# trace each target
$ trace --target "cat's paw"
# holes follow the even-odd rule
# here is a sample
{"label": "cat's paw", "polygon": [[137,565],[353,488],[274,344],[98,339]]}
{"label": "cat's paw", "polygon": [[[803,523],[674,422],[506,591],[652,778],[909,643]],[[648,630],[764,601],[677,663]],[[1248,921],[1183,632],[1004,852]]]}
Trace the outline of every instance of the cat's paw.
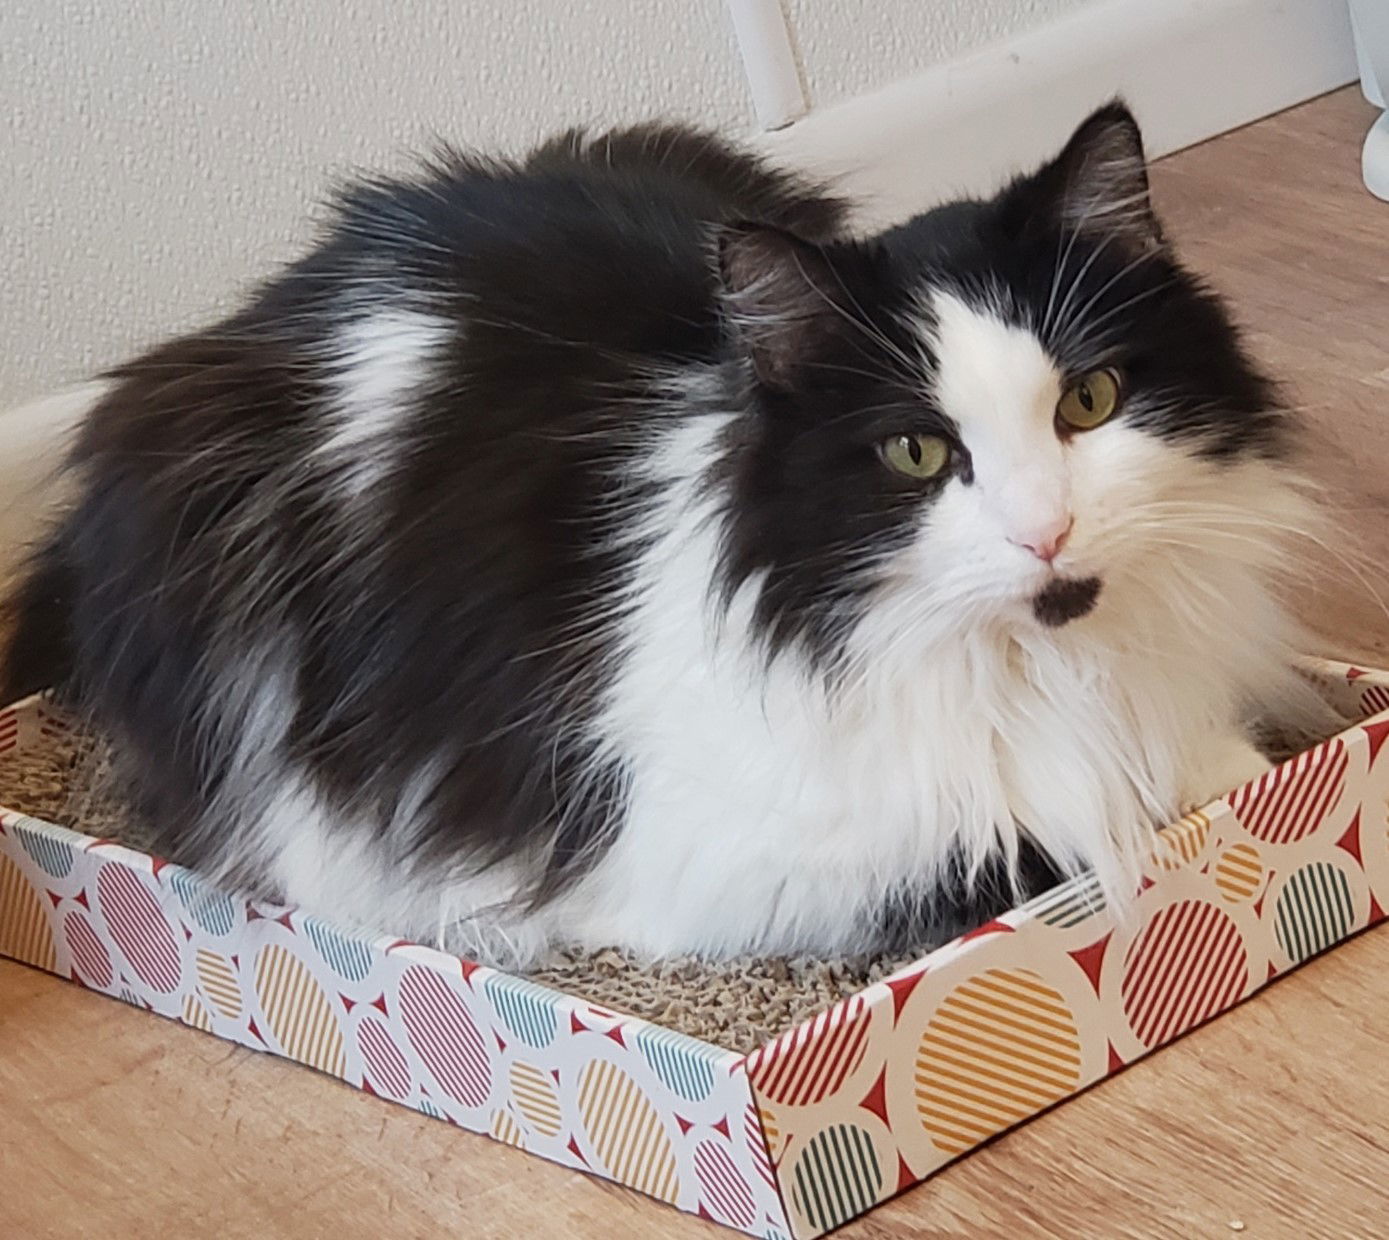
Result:
{"label": "cat's paw", "polygon": [[1180,803],[1183,813],[1199,808],[1249,781],[1259,778],[1272,767],[1272,763],[1242,735],[1235,734],[1215,741],[1208,751],[1205,762],[1189,783]]}

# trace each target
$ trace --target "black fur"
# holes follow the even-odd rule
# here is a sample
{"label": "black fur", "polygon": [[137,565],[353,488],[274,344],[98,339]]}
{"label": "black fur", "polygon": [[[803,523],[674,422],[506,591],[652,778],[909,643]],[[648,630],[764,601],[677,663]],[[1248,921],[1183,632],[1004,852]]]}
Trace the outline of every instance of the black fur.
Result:
{"label": "black fur", "polygon": [[1100,578],[1092,577],[1081,579],[1058,577],[1047,585],[1034,599],[1033,608],[1036,618],[1047,627],[1059,627],[1092,612],[1098,600],[1102,585]]}

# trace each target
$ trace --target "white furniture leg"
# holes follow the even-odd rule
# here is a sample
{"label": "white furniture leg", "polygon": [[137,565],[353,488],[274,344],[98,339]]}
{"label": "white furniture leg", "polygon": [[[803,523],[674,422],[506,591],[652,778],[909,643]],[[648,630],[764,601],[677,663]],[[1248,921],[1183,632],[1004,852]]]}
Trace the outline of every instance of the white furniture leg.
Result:
{"label": "white furniture leg", "polygon": [[[1381,108],[1386,108],[1386,89],[1389,85],[1389,0],[1349,0],[1352,27],[1354,31],[1363,89],[1367,99]],[[1366,138],[1362,155],[1362,175],[1367,188],[1379,198],[1389,200],[1389,111],[1375,122]]]}

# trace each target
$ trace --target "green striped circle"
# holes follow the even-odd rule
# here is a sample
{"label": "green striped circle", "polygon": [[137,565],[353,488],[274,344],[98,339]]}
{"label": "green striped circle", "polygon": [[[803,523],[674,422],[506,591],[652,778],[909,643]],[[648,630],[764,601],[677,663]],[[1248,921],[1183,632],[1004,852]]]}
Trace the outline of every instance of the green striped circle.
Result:
{"label": "green striped circle", "polygon": [[841,1124],[824,1129],[808,1142],[795,1163],[793,1175],[793,1198],[802,1215],[817,1229],[830,1230],[867,1210],[884,1196],[882,1172],[869,1134],[857,1125]]}
{"label": "green striped circle", "polygon": [[1278,898],[1275,913],[1275,933],[1280,946],[1293,962],[1299,963],[1324,950],[1350,933],[1354,919],[1352,895],[1346,873],[1329,862],[1315,862],[1299,870],[1290,876]]}

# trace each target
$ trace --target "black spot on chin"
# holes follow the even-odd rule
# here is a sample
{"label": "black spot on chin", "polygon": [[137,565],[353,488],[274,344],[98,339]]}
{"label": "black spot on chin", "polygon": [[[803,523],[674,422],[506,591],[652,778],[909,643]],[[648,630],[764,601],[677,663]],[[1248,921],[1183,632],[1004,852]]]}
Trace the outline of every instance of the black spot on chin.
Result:
{"label": "black spot on chin", "polygon": [[1033,611],[1038,621],[1048,627],[1060,627],[1093,611],[1103,584],[1097,576],[1082,579],[1059,578],[1049,583],[1033,600]]}

